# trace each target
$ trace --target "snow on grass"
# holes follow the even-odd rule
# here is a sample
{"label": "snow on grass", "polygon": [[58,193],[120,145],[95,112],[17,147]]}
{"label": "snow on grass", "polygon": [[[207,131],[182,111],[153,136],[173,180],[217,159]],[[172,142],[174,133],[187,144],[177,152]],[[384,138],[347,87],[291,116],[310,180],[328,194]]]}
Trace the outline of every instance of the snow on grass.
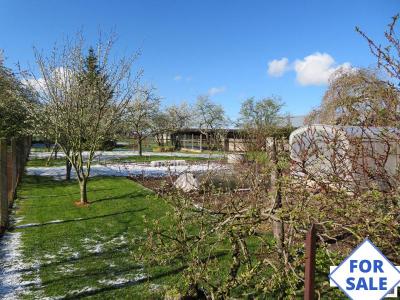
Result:
{"label": "snow on grass", "polygon": [[89,252],[92,253],[101,253],[103,248],[103,245],[101,244],[97,244],[91,249],[89,249]]}
{"label": "snow on grass", "polygon": [[77,290],[73,290],[67,293],[66,295],[58,297],[52,298],[50,299],[56,299],[71,298],[75,296],[78,296],[82,294],[93,292],[97,290],[95,287],[86,286],[81,289]]}
{"label": "snow on grass", "polygon": [[121,285],[129,282],[131,280],[128,278],[116,278],[118,279],[111,280],[107,279],[99,280],[98,282],[105,285],[109,286],[114,285],[112,286]]}
{"label": "snow on grass", "polygon": [[69,255],[72,251],[70,247],[68,246],[62,246],[58,252],[58,255],[61,256],[69,256]]}
{"label": "snow on grass", "polygon": [[85,237],[82,241],[82,244],[86,251],[90,253],[94,253],[97,254],[102,252],[104,247],[103,243],[98,241],[94,239],[86,238]]}
{"label": "snow on grass", "polygon": [[76,219],[68,220],[54,220],[42,223],[30,223],[18,225],[13,227],[15,229],[19,229],[33,227],[45,225],[54,224],[65,223],[63,222],[79,221],[83,219],[84,218],[74,218]]}
{"label": "snow on grass", "polygon": [[99,236],[100,241],[96,239],[89,238],[85,238],[82,240],[82,244],[86,251],[90,253],[94,253],[96,254],[100,253],[104,251],[104,249],[112,248],[120,246],[127,245],[128,244],[128,240],[126,238],[124,234],[121,235],[112,239],[108,241],[103,241],[103,237]]}
{"label": "snow on grass", "polygon": [[[24,262],[21,247],[21,232],[7,232],[0,238],[0,299],[19,299],[22,295],[26,295],[30,293],[29,288],[32,286],[41,286],[40,276],[39,278],[40,262],[38,261],[34,261],[29,264]],[[25,280],[22,275],[31,277],[31,280]]]}
{"label": "snow on grass", "polygon": [[[91,176],[133,176],[156,177],[163,177],[171,175],[178,175],[185,172],[203,173],[204,172],[220,170],[224,170],[228,168],[228,166],[216,163],[207,163],[190,165],[174,166],[169,166],[153,167],[146,163],[125,163],[127,164],[117,163],[118,164],[100,165],[92,165],[91,170]],[[46,176],[50,176],[56,179],[63,179],[65,175],[65,166],[57,166],[53,167],[27,167],[27,175]],[[72,177],[76,176],[73,170]]]}
{"label": "snow on grass", "polygon": [[106,243],[107,244],[111,244],[113,246],[119,246],[126,245],[128,244],[128,240],[126,238],[124,234],[123,234],[119,236],[114,238]]}
{"label": "snow on grass", "polygon": [[75,272],[79,269],[78,268],[74,268],[76,267],[72,264],[66,264],[64,265],[60,265],[62,266],[58,267],[57,272],[63,274],[70,274]]}
{"label": "snow on grass", "polygon": [[112,279],[104,279],[97,281],[100,283],[107,286],[114,286],[123,285],[128,283],[130,284],[134,283],[138,281],[141,281],[149,277],[149,275],[144,273],[144,271],[142,267],[140,270],[139,268],[138,273],[137,273],[123,277],[119,277]]}
{"label": "snow on grass", "polygon": [[14,227],[14,229],[19,229],[31,227],[38,226],[41,224],[39,223],[29,223],[20,225]]}

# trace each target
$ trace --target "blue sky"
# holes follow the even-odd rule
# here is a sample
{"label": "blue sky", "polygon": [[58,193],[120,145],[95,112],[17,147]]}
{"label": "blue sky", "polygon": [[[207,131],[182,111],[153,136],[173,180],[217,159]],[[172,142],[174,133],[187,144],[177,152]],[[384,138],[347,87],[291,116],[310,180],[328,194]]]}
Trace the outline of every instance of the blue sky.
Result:
{"label": "blue sky", "polygon": [[274,95],[280,96],[286,104],[284,110],[294,115],[304,114],[319,104],[326,87],[326,78],[336,68],[345,63],[347,67],[370,67],[375,65],[376,61],[369,51],[367,44],[353,29],[357,25],[378,41],[383,41],[383,33],[392,16],[400,11],[400,2],[396,0],[344,1],[238,1],[151,0],[147,1],[87,1],[40,1],[0,0],[0,48],[4,49],[7,65],[13,67],[18,61],[23,66],[34,65],[32,46],[47,51],[65,36],[72,36],[82,28],[89,42],[95,40],[99,29],[103,31],[116,30],[119,38],[115,49],[118,54],[130,53],[140,48],[143,52],[136,65],[144,70],[143,82],[154,84],[166,104],[177,103],[185,100],[192,104],[198,95],[209,93],[214,101],[223,105],[230,117],[235,118],[239,111],[241,102],[248,97],[254,96],[258,98]]}

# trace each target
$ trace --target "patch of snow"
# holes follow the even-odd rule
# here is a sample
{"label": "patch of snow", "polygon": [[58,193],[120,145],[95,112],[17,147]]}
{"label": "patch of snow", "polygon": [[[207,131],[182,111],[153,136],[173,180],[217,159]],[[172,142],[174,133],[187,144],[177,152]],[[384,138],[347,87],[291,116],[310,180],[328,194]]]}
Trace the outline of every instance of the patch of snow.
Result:
{"label": "patch of snow", "polygon": [[[129,163],[125,164],[117,163],[119,164],[99,165],[92,165],[91,170],[91,176],[133,176],[156,177],[163,177],[171,175],[178,175],[186,172],[201,173],[210,171],[223,170],[228,169],[228,166],[216,163],[207,163],[191,165],[169,166],[153,167],[148,164],[142,163]],[[45,176],[50,176],[56,179],[63,179],[65,175],[65,166],[58,166],[54,167],[28,167],[26,171],[28,175]],[[76,177],[75,173],[73,170],[71,176]]]}
{"label": "patch of snow", "polygon": [[73,264],[65,264],[67,265],[62,265],[62,266],[58,268],[57,272],[60,273],[65,274],[69,274],[73,273],[77,270],[74,266]]}
{"label": "patch of snow", "polygon": [[97,281],[100,283],[109,286],[115,286],[122,285],[128,283],[133,283],[148,278],[148,274],[143,273],[143,269],[140,269],[139,272],[132,277],[121,277],[114,279],[104,279]]}
{"label": "patch of snow", "polygon": [[152,291],[158,291],[162,289],[162,285],[157,284],[153,284],[153,283],[149,285],[149,289]]}
{"label": "patch of snow", "polygon": [[101,253],[102,251],[103,246],[102,244],[98,244],[93,247],[95,248],[89,249],[90,254],[91,253]]}
{"label": "patch of snow", "polygon": [[[53,220],[51,221],[50,221],[42,223],[31,223],[19,225],[14,227],[16,229],[26,228],[31,227],[39,226],[43,225],[52,224],[62,223],[66,221],[62,220]],[[77,218],[79,219],[75,219],[75,220],[79,220],[83,218]]]}
{"label": "patch of snow", "polygon": [[59,223],[61,223],[65,221],[63,220],[54,220],[46,222],[46,224]]}
{"label": "patch of snow", "polygon": [[118,278],[114,280],[107,280],[105,279],[97,281],[99,282],[99,283],[111,286],[119,285],[124,284],[130,281],[130,279],[126,278]]}
{"label": "patch of snow", "polygon": [[128,242],[125,237],[124,235],[120,235],[120,236],[114,238],[108,242],[106,243],[108,244],[112,244],[113,246],[117,246],[126,245]]}
{"label": "patch of snow", "polygon": [[103,249],[103,244],[96,240],[85,237],[82,241],[82,243],[85,249],[90,253],[101,253]]}
{"label": "patch of snow", "polygon": [[[40,286],[41,282],[39,277],[40,263],[38,260],[30,264],[24,262],[21,247],[21,232],[7,232],[0,238],[0,299],[18,299],[23,295],[29,294],[29,288],[32,286]],[[24,280],[21,275],[34,275],[33,280]]]}
{"label": "patch of snow", "polygon": [[162,160],[160,161],[151,161],[150,164],[151,167],[171,166],[186,166],[187,164],[188,163],[184,160]]}
{"label": "patch of snow", "polygon": [[43,258],[48,259],[55,259],[57,256],[56,255],[46,254],[43,256]]}
{"label": "patch of snow", "polygon": [[[210,158],[224,158],[225,156],[224,154],[206,153],[193,153],[171,152],[143,152],[143,156],[160,156],[183,157],[187,157]],[[128,157],[133,156],[139,156],[139,151],[121,150],[119,151],[95,151],[95,160],[112,160],[112,159]],[[32,151],[30,154],[30,158],[40,158],[42,159],[49,158],[52,152],[36,152]],[[65,154],[62,152],[58,152],[58,157],[61,158],[65,157]],[[89,153],[85,151],[83,153],[83,157],[86,158],[88,157]]]}
{"label": "patch of snow", "polygon": [[92,292],[97,290],[96,288],[87,286],[79,290],[73,290],[69,292],[64,296],[66,297],[59,297],[59,299],[61,299],[67,297],[75,296],[89,292]]}
{"label": "patch of snow", "polygon": [[16,226],[13,228],[18,229],[32,227],[40,225],[40,223],[27,223],[29,224],[24,224]]}
{"label": "patch of snow", "polygon": [[62,246],[58,252],[58,255],[62,256],[66,256],[67,253],[68,255],[71,251],[71,249],[67,246],[63,246],[63,248]]}

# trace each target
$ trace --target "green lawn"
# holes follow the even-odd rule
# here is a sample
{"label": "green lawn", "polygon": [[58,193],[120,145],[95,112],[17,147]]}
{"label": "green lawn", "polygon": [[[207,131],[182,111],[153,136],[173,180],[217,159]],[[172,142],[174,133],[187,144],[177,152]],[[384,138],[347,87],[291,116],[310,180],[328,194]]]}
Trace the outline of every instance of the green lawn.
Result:
{"label": "green lawn", "polygon": [[[105,161],[108,163],[137,162],[147,162],[159,160],[177,160],[196,161],[200,161],[219,160],[219,158],[192,157],[182,157],[163,155],[145,155],[141,156],[133,156],[121,158],[117,158],[110,160]],[[65,165],[65,158],[51,159],[49,162],[48,159],[38,158],[34,158],[29,160],[27,166],[30,167],[57,166],[61,166]],[[98,163],[98,161],[94,159],[94,163]]]}
{"label": "green lawn", "polygon": [[[183,285],[182,272],[186,267],[176,261],[167,266],[147,265],[140,257],[140,249],[147,237],[145,229],[149,229],[149,221],[158,220],[163,227],[173,226],[171,218],[166,215],[171,208],[164,200],[156,197],[151,191],[128,179],[115,177],[97,177],[90,180],[88,188],[90,205],[86,207],[75,207],[74,202],[80,197],[77,182],[57,181],[47,177],[25,176],[18,190],[18,197],[15,202],[17,222],[12,232],[21,234],[21,258],[27,267],[20,274],[25,281],[37,281],[41,284],[31,285],[24,299],[41,299],[46,297],[64,299],[162,299],[166,291],[171,289],[173,285]],[[226,276],[228,271],[230,247],[223,242],[213,250],[218,258],[218,264],[215,282]],[[256,241],[248,240],[251,252],[255,250]],[[271,240],[271,236],[267,234],[267,239]]]}
{"label": "green lawn", "polygon": [[[177,279],[179,266],[167,267],[150,267],[135,259],[138,247],[146,237],[144,232],[145,226],[143,218],[150,219],[158,219],[162,222],[169,222],[163,218],[169,208],[166,203],[141,186],[125,178],[92,178],[89,184],[89,194],[90,206],[81,208],[75,207],[73,202],[79,198],[77,182],[68,183],[43,177],[25,176],[19,190],[17,217],[23,217],[14,232],[20,232],[23,248],[23,256],[25,263],[40,266],[34,274],[40,275],[41,287],[32,287],[32,293],[25,298],[37,298],[62,296],[63,299],[76,299],[88,297],[94,299],[117,299],[160,298],[165,286]],[[23,274],[24,279],[33,279],[34,275]]]}

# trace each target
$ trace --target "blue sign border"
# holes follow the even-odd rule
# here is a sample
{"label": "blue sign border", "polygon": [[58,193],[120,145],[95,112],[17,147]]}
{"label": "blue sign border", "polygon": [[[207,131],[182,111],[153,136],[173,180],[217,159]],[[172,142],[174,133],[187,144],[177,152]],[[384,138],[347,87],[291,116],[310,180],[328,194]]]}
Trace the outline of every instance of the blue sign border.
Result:
{"label": "blue sign border", "polygon": [[[393,266],[396,271],[400,274],[400,272],[393,263],[389,260],[387,258],[381,251],[381,250],[374,245],[369,239],[370,238],[365,238],[363,242],[356,247],[347,257],[347,258],[340,263],[328,276],[350,299],[355,300],[339,285],[338,285],[336,281],[331,277],[335,271],[345,263],[359,248],[364,244],[368,242],[371,245],[378,251],[389,264]],[[400,279],[398,282],[394,284],[395,285],[390,288],[388,288],[388,290],[380,299],[384,299],[386,295],[390,293],[391,290],[397,286],[400,282]]]}

